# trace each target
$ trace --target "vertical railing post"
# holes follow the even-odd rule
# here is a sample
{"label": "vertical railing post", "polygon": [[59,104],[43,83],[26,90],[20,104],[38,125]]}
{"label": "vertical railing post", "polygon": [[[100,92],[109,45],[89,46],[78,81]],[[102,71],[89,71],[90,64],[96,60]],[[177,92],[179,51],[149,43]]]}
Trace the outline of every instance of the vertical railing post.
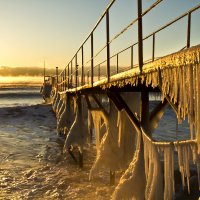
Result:
{"label": "vertical railing post", "polygon": [[45,59],[44,61],[44,84],[45,82]]}
{"label": "vertical railing post", "polygon": [[67,67],[68,67],[68,71],[67,74],[68,72],[67,79],[68,77],[67,87],[69,90],[69,80],[70,82],[69,77],[69,63]]}
{"label": "vertical railing post", "polygon": [[131,68],[133,68],[133,46],[131,46]]}
{"label": "vertical railing post", "polygon": [[154,61],[155,57],[155,33],[153,33],[153,34],[152,38],[153,36],[152,49],[152,61]]}
{"label": "vertical railing post", "polygon": [[[145,130],[149,130],[149,94],[147,90],[146,92],[146,86],[144,85],[142,85],[141,90],[141,104],[140,108],[141,112],[140,117],[141,115],[141,124],[144,129]],[[138,56],[139,66],[140,72],[142,72],[143,62],[143,36],[142,19],[142,0],[138,0]]]}
{"label": "vertical railing post", "polygon": [[191,28],[191,12],[189,12],[188,15],[188,20],[187,33],[187,48],[191,47],[190,46],[190,42]]}
{"label": "vertical railing post", "polygon": [[98,80],[100,80],[100,63],[98,66]]}
{"label": "vertical railing post", "polygon": [[75,77],[76,83],[76,87],[78,87],[78,70],[77,57],[77,53],[75,56],[75,71],[76,69],[75,73],[76,79]]}
{"label": "vertical railing post", "polygon": [[87,82],[89,86],[89,70],[87,73]]}
{"label": "vertical railing post", "polygon": [[66,92],[67,81],[66,83],[67,79],[66,67],[65,66],[64,75],[64,89]]}
{"label": "vertical railing post", "polygon": [[93,31],[91,34],[91,84],[93,88],[93,70],[94,62],[93,57],[94,53],[94,49],[92,48],[94,48],[93,44],[94,46],[93,41]]}
{"label": "vertical railing post", "polygon": [[81,49],[82,53],[82,65],[81,78],[81,82],[83,86],[84,84],[83,80],[84,78],[84,52],[83,45]]}
{"label": "vertical railing post", "polygon": [[118,57],[119,57],[117,53],[117,73],[119,72],[119,58]]}
{"label": "vertical railing post", "polygon": [[60,76],[60,86],[61,92],[63,89],[63,78],[62,74],[64,73],[61,73]]}
{"label": "vertical railing post", "polygon": [[57,91],[58,89],[58,81],[59,83],[58,78],[58,67],[56,67],[56,78],[57,82],[56,80],[57,86]]}
{"label": "vertical railing post", "polygon": [[143,36],[142,21],[142,0],[138,0],[138,56],[139,66],[140,72],[142,72],[143,62]]}
{"label": "vertical railing post", "polygon": [[71,69],[70,82],[72,88],[72,83],[73,79],[72,81],[73,76],[72,71],[72,60],[71,63]]}
{"label": "vertical railing post", "polygon": [[107,81],[110,82],[110,32],[109,17],[109,10],[107,10],[106,15],[106,34],[107,48]]}

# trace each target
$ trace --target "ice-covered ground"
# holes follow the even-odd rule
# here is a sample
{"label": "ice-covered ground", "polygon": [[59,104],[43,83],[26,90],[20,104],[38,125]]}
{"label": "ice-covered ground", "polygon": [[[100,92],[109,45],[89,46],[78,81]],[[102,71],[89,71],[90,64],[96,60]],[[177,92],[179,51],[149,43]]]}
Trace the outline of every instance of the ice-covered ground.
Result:
{"label": "ice-covered ground", "polygon": [[96,150],[92,147],[85,148],[84,159],[84,168],[80,170],[68,154],[62,154],[63,139],[56,135],[56,120],[50,105],[45,105],[41,104],[32,106],[20,107],[0,108],[0,191],[0,199],[101,199],[105,200],[110,198],[114,188],[109,186],[109,173],[103,173],[91,182],[89,180],[89,171],[94,160]]}

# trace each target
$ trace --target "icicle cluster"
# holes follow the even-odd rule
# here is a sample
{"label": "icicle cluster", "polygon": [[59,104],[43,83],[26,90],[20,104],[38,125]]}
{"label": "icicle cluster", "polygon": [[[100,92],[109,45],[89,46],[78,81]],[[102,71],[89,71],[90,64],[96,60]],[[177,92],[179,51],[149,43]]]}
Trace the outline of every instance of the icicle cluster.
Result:
{"label": "icicle cluster", "polygon": [[200,155],[200,123],[198,123],[200,120],[200,69],[200,45],[166,56],[155,61],[147,64],[143,66],[143,74],[139,73],[137,69],[130,70],[126,72],[111,77],[110,83],[102,85],[102,89],[108,88],[114,85],[115,86],[122,87],[128,84],[133,85],[137,85],[140,80],[148,86],[150,85],[153,87],[160,87],[164,99],[167,96],[174,104],[178,105],[178,111],[177,115],[179,122],[187,116],[190,127],[191,139],[197,139],[198,147],[198,152]]}
{"label": "icicle cluster", "polygon": [[188,193],[190,193],[190,180],[189,182],[190,174],[190,169],[189,165],[191,160],[193,160],[193,163],[197,165],[197,168],[198,178],[200,174],[199,167],[199,160],[197,152],[197,146],[195,142],[196,141],[183,141],[181,142],[175,142],[175,146],[177,150],[178,154],[178,158],[179,170],[181,174],[182,178],[182,184],[183,190],[186,185],[185,182],[185,178],[186,178],[188,190]]}
{"label": "icicle cluster", "polygon": [[74,121],[72,125],[69,130],[68,134],[65,141],[64,148],[64,152],[68,150],[71,146],[74,147],[78,147],[81,152],[83,148],[86,143],[87,137],[87,125],[85,122],[88,120],[83,120],[83,113],[81,101],[82,100],[78,99],[82,97],[78,97],[77,100],[78,101],[76,108],[76,113]]}
{"label": "icicle cluster", "polygon": [[[105,123],[107,128],[108,124],[108,120],[106,116],[103,112],[102,110],[97,109],[95,110],[90,111],[92,115],[93,121],[95,132],[96,144],[97,152],[99,152],[100,146],[101,141],[105,132],[103,132],[102,127],[103,124],[104,122]],[[102,124],[102,120],[103,122]],[[91,122],[90,123],[91,125]]]}
{"label": "icicle cluster", "polygon": [[[109,116],[107,116],[102,112],[96,111],[98,112],[92,111],[92,113],[94,126],[95,130],[97,147],[97,156],[95,162],[92,167],[90,171],[90,177],[88,178],[92,179],[96,174],[99,169],[103,167],[110,168],[113,172],[119,166],[118,161],[118,156],[120,156],[120,152],[118,150],[118,145],[117,140],[118,142],[117,128],[116,123],[117,125],[117,111],[112,102]],[[106,124],[106,131],[103,135],[102,140],[101,137],[101,128],[102,122],[101,124],[101,119],[104,119],[104,123]]]}
{"label": "icicle cluster", "polygon": [[[126,169],[132,159],[135,149],[135,139],[136,131],[134,127],[130,121],[125,111],[125,110],[118,111],[113,102],[110,102],[110,111],[107,117],[101,110],[97,109],[98,110],[91,110],[95,131],[96,136],[97,156],[94,164],[91,170],[90,177],[92,178],[100,168],[104,167],[108,168],[113,171],[119,170]],[[141,103],[137,99],[141,97],[137,94],[133,94],[132,98],[129,96],[125,97],[130,106],[134,113],[139,110],[139,103]]]}
{"label": "icicle cluster", "polygon": [[162,200],[163,198],[163,177],[160,160],[157,147],[152,142],[145,134],[143,134],[144,150],[145,171],[146,179],[145,199],[152,200]]}
{"label": "icicle cluster", "polygon": [[159,145],[159,149],[160,153],[163,153],[164,159],[164,186],[165,184],[164,191],[164,200],[173,199],[174,197],[175,192],[174,177],[174,148],[173,144],[169,143],[160,143]]}

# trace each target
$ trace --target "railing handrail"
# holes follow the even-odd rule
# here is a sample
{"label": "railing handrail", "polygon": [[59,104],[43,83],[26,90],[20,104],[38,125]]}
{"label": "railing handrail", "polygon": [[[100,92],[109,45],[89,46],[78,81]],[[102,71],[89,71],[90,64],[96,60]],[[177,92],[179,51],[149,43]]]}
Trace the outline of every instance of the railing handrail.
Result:
{"label": "railing handrail", "polygon": [[[155,31],[151,33],[143,38],[143,41],[149,38],[155,34],[156,34],[162,30],[168,27],[174,23],[178,21],[186,16],[190,13],[192,13],[198,9],[200,8],[200,4],[198,4],[198,5],[191,9],[185,12],[185,13],[171,21],[167,23],[166,24]],[[123,49],[110,57],[110,59],[125,51],[138,44],[138,42],[135,42],[135,43]],[[104,61],[96,65],[97,67],[100,64],[104,63],[107,60],[104,60]],[[136,20],[139,18],[135,19]]]}
{"label": "railing handrail", "polygon": [[[109,66],[109,73],[107,70],[107,74],[110,74],[110,59],[117,57],[117,61],[118,59],[118,55],[129,49],[131,49],[131,60],[131,67],[135,67],[136,65],[133,65],[133,47],[140,44],[139,42],[135,42],[135,43],[123,49],[111,56],[110,57],[110,52],[108,55],[108,46],[116,39],[131,27],[136,22],[150,11],[163,0],[158,0],[155,2],[147,9],[143,12],[141,14],[118,33],[114,35],[112,39],[107,39],[107,41],[105,45],[94,55],[93,48],[93,34],[96,29],[103,19],[105,16],[109,21],[109,10],[116,0],[112,0],[98,20],[94,27],[90,33],[83,42],[79,49],[76,52],[70,61],[64,69],[58,76],[57,84],[66,89],[66,83],[71,84],[69,85],[76,85],[76,87],[78,86],[79,82],[84,83],[85,81],[85,77],[89,79],[89,77],[92,85],[93,83],[93,78],[94,76],[93,69],[99,67],[99,72],[98,72],[100,75],[100,66],[107,61],[107,65]],[[153,37],[153,49],[152,62],[155,58],[155,35],[166,28],[185,17],[188,16],[188,27],[187,40],[187,44],[184,48],[190,46],[191,16],[192,13],[200,8],[200,4],[199,4],[185,12],[181,15],[172,20],[146,36],[141,39],[140,42],[145,40],[151,37]],[[85,44],[91,37],[91,56],[90,60],[89,60],[84,63],[83,52],[83,48]],[[94,58],[96,58],[107,46],[107,59],[104,60],[94,66],[93,65]],[[82,65],[81,63],[82,70],[77,68],[77,56],[80,50],[82,51]],[[86,71],[84,70],[88,68],[86,66],[90,61],[91,63],[91,68],[87,70]],[[81,70],[81,74],[79,76],[78,71]],[[75,84],[73,82],[73,80],[77,80]],[[75,59],[75,66],[73,66],[74,61]],[[80,76],[81,77],[81,81],[79,80]],[[90,74],[91,72],[91,78],[90,76],[89,72]],[[138,64],[137,64],[138,67],[140,65]],[[137,0],[140,1],[142,0]],[[118,74],[118,69],[117,72]],[[86,72],[85,74],[84,71]],[[109,81],[109,76],[108,79]]]}
{"label": "railing handrail", "polygon": [[68,63],[67,66],[69,65],[81,49],[82,47],[87,41],[90,37],[91,35],[95,30],[100,23],[103,19],[106,14],[106,13],[110,8],[116,0],[112,0],[103,13],[97,22],[92,30],[88,35],[84,41],[83,40],[82,44],[76,52],[72,58]]}

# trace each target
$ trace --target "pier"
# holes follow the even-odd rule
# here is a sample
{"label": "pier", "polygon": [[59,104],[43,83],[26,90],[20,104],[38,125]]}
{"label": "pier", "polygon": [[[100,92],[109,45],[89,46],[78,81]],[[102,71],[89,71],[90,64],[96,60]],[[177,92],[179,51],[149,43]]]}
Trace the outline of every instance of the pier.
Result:
{"label": "pier", "polygon": [[[137,0],[137,17],[112,38],[110,38],[110,24],[109,17],[112,6],[116,3],[112,0],[86,39],[60,74],[57,67],[55,75],[44,79],[44,89],[51,86],[51,93],[45,94],[52,104],[53,109],[57,117],[57,133],[65,137],[64,150],[69,153],[80,168],[84,167],[84,146],[91,142],[95,136],[97,158],[90,172],[91,182],[97,171],[104,167],[110,172],[110,184],[115,185],[115,172],[120,170],[124,172],[112,196],[113,199],[174,199],[175,194],[174,171],[174,152],[177,152],[179,169],[182,179],[183,189],[187,189],[190,194],[190,171],[189,166],[192,161],[197,167],[198,178],[200,182],[200,163],[199,159],[200,149],[200,69],[200,40],[195,46],[191,46],[191,27],[193,14],[200,11],[200,4],[165,24],[153,32],[143,35],[143,19],[160,4],[162,0],[155,1],[150,7],[143,11],[142,6],[142,0]],[[190,140],[164,141],[156,141],[151,137],[168,105],[172,107],[180,124],[186,117],[190,128]],[[186,37],[181,49],[160,57],[156,57],[157,34],[174,25],[183,19],[187,21],[185,28]],[[138,41],[130,46],[111,56],[111,44],[122,36],[131,26],[136,26]],[[94,53],[94,38],[96,29],[105,21],[105,45]],[[149,107],[149,93],[161,93],[161,100],[155,108],[150,112]],[[144,43],[151,40],[151,46],[150,59],[144,60]],[[119,64],[125,52],[129,54],[129,66],[125,67]],[[104,50],[106,54],[106,59],[98,63],[94,61]],[[85,53],[90,51],[90,60],[85,60]],[[133,60],[137,54],[137,63]],[[163,160],[163,166],[161,162],[161,156]]]}

